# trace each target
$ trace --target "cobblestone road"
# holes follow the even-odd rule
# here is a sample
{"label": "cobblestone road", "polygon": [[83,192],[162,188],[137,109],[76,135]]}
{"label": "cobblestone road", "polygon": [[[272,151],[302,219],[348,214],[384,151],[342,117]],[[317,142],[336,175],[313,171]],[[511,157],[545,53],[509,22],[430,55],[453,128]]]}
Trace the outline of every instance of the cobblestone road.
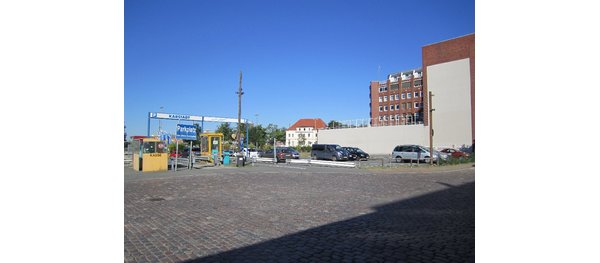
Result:
{"label": "cobblestone road", "polygon": [[207,168],[161,173],[139,173],[125,167],[125,252],[125,262],[474,262],[475,222],[474,168],[450,172],[389,174],[357,169],[302,167],[276,167],[271,164],[255,167],[233,168]]}

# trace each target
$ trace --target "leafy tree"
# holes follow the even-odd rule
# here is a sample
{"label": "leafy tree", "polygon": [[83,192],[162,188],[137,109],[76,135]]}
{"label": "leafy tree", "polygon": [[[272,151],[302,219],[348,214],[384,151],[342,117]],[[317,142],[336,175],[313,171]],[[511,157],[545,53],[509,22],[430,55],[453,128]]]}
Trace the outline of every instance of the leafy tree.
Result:
{"label": "leafy tree", "polygon": [[332,120],[328,123],[328,127],[331,128],[338,128],[342,126],[342,123],[339,122],[334,120]]}
{"label": "leafy tree", "polygon": [[224,137],[224,140],[228,141],[232,139],[231,136],[232,133],[233,135],[233,131],[228,122],[223,122],[225,123],[221,123],[216,130],[217,133],[222,133]]}
{"label": "leafy tree", "polygon": [[284,128],[280,128],[276,125],[272,124],[269,124],[264,130],[266,134],[265,139],[267,145],[273,145],[273,139],[277,139],[275,140],[279,142],[284,142],[285,140],[285,135],[286,129]]}
{"label": "leafy tree", "polygon": [[256,149],[257,148],[266,143],[267,133],[265,129],[260,125],[254,125],[249,128],[249,137],[250,143],[256,144],[255,145]]}
{"label": "leafy tree", "polygon": [[304,134],[300,133],[302,134],[298,134],[298,145],[303,146],[304,146],[305,142],[306,142],[306,138]]}

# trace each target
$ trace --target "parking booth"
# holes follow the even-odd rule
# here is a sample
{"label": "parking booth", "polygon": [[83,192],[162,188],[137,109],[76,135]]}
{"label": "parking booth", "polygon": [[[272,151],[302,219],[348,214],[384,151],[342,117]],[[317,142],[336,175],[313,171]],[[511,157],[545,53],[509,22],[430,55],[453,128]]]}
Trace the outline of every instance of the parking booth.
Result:
{"label": "parking booth", "polygon": [[133,149],[133,153],[132,168],[137,171],[147,172],[158,171],[168,171],[168,161],[169,155],[166,143],[154,137],[137,137],[132,141]]}
{"label": "parking booth", "polygon": [[216,165],[221,161],[219,160],[223,153],[222,149],[223,133],[204,133],[200,135],[201,152],[201,156],[207,158],[212,163]]}

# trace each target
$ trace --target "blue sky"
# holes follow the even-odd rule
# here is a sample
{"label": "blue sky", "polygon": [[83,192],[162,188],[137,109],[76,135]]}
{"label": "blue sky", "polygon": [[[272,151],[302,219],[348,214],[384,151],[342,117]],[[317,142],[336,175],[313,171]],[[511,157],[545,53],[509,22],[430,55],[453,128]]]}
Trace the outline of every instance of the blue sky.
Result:
{"label": "blue sky", "polygon": [[[265,125],[271,123],[285,128],[301,118],[321,118],[325,121],[369,118],[369,81],[382,80],[390,73],[421,67],[421,46],[476,32],[474,1],[215,1],[171,1],[125,0],[124,28],[124,115],[127,135],[145,135],[147,130],[147,114],[164,108],[163,112],[195,115],[237,118],[237,92],[240,71],[243,71],[243,84],[242,117]],[[175,132],[175,121],[162,121],[162,126],[171,133]],[[151,134],[156,132],[158,121],[152,120]],[[218,124],[207,124],[206,128],[213,129]]]}

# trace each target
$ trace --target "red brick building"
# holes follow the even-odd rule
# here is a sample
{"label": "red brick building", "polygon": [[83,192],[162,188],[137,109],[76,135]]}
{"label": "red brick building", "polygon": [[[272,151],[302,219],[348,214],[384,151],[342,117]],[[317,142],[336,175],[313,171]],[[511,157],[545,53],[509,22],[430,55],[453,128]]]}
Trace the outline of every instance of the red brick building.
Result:
{"label": "red brick building", "polygon": [[422,68],[390,74],[385,81],[370,81],[370,110],[371,126],[383,126],[420,124],[429,127],[429,117],[428,92],[433,91],[432,103],[435,110],[433,114],[434,140],[458,142],[467,145],[474,143],[475,137],[475,34],[467,35],[427,45],[422,47]]}
{"label": "red brick building", "polygon": [[[446,99],[439,97],[436,93],[443,93],[447,88],[449,78],[431,76],[430,72],[437,67],[445,67],[444,73],[452,70],[453,64],[463,61],[468,68],[460,70],[465,74],[461,74],[463,78],[468,77],[466,85],[467,92],[463,95],[467,96],[466,101],[469,104],[466,110],[470,111],[470,124],[472,141],[474,142],[475,138],[475,33],[424,46],[422,49],[423,77],[427,80],[424,84],[424,94],[428,94],[429,89],[433,91],[433,107],[436,111],[434,114],[434,127],[436,127],[436,120],[437,109],[436,100],[441,100],[443,106]],[[428,125],[429,111],[425,110],[423,119],[426,126]],[[429,87],[429,84],[435,84],[440,83],[439,87]],[[428,98],[424,102],[425,109],[428,109]],[[460,77],[454,76],[451,81]],[[455,100],[450,102],[456,104]],[[456,93],[456,89],[451,92]],[[461,86],[465,86],[463,82]],[[428,80],[428,73],[430,78]],[[462,87],[460,89],[464,91]]]}
{"label": "red brick building", "polygon": [[371,126],[385,126],[398,125],[423,124],[423,95],[424,97],[422,71],[420,68],[387,75],[387,80],[383,81],[371,81],[370,86],[370,110]]}

